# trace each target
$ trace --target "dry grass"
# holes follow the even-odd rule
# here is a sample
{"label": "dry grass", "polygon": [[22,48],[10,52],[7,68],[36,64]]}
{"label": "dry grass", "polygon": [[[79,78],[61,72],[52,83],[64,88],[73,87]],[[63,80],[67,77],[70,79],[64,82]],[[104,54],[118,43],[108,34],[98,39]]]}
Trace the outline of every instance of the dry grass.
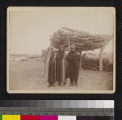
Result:
{"label": "dry grass", "polygon": [[66,89],[77,90],[112,90],[112,78],[113,80],[112,72],[103,72],[88,70],[80,70],[79,80],[79,84],[76,88],[76,86],[70,86],[70,84],[69,80],[67,80],[67,84],[64,86],[58,86],[56,82],[55,85],[56,86],[48,88],[48,82],[44,80],[44,63],[40,61],[33,60],[29,60],[27,61],[10,61],[10,67],[9,71],[10,77],[9,75],[10,83],[10,90],[51,90],[62,90]]}

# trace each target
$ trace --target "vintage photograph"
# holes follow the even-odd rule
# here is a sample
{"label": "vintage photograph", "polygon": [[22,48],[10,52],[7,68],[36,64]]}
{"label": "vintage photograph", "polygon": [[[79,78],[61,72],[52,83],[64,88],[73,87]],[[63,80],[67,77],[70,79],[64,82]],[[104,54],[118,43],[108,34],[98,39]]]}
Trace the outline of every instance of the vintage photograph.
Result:
{"label": "vintage photograph", "polygon": [[60,94],[87,94],[85,93],[94,94],[92,93],[101,94],[111,94],[115,92],[116,80],[116,40],[116,36],[115,34],[116,30],[115,7],[8,7],[7,10],[7,93],[34,93],[43,94],[47,93],[49,94],[53,93]]}

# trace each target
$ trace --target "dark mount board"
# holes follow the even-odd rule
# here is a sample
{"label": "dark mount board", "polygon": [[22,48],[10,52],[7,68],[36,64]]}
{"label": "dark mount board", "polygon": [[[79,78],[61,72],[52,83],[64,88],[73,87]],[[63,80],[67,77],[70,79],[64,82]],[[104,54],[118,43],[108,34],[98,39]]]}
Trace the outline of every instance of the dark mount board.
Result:
{"label": "dark mount board", "polygon": [[[111,99],[115,100],[115,120],[121,120],[122,118],[122,74],[122,33],[122,2],[119,2],[122,0],[0,0],[0,99],[3,100],[46,100],[50,99],[55,100],[53,99],[60,100],[61,99],[70,100],[113,100]],[[116,8],[116,18],[117,22],[116,27],[116,64],[116,74],[117,78],[116,79],[116,90],[115,94],[110,94],[112,95],[106,94],[89,94],[91,95],[85,94],[81,95],[77,94],[70,94],[66,95],[60,94],[62,95],[56,94],[49,94],[51,95],[45,94],[8,94],[6,91],[6,15],[7,11],[6,10],[8,6],[93,6],[91,7],[98,6],[111,6]]]}
{"label": "dark mount board", "polygon": [[118,95],[120,94],[120,91],[122,91],[120,87],[122,83],[120,84],[121,80],[120,82],[118,79],[120,79],[120,75],[119,75],[121,72],[120,63],[121,65],[121,52],[118,52],[119,51],[121,50],[121,43],[118,43],[118,42],[122,42],[118,39],[119,35],[117,37],[117,59],[117,63],[119,63],[119,68],[117,65],[117,78],[117,82],[116,93],[112,95],[106,94],[96,95],[98,94],[92,95],[94,94],[88,95],[85,94],[81,95],[77,95],[69,94],[71,95],[56,94],[58,95],[50,94],[52,95],[44,94],[41,95],[37,94],[8,94],[6,90],[6,51],[7,42],[6,41],[7,36],[6,31],[6,26],[7,28],[6,21],[7,7],[12,6],[60,6],[82,6],[80,7],[88,6],[92,7],[96,6],[99,7],[103,6],[107,7],[107,6],[111,7],[115,7],[117,12],[117,32],[119,28],[120,30],[120,16],[121,14],[119,8],[120,3],[113,0],[102,0],[98,2],[97,0],[76,0],[72,1],[68,0],[67,1],[59,0],[28,0],[6,0],[0,0],[0,59],[1,57],[0,64],[0,91],[1,99],[8,99],[12,100],[17,99],[15,100],[24,99],[36,99],[34,100],[41,99],[79,99],[79,100],[82,99],[106,99],[104,100],[111,99],[118,99]]}

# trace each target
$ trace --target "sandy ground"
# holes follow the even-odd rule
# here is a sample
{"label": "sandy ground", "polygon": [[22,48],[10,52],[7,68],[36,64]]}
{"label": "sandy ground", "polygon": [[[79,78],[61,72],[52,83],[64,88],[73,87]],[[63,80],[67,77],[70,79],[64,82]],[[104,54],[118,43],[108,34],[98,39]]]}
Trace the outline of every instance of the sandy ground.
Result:
{"label": "sandy ground", "polygon": [[51,90],[57,90],[55,89],[62,90],[66,89],[77,90],[112,90],[112,72],[104,72],[89,70],[80,70],[80,73],[78,82],[79,82],[77,87],[75,86],[70,86],[70,82],[71,81],[67,80],[67,84],[64,86],[58,86],[58,85],[56,82],[54,87],[48,87],[48,82],[44,80],[44,63],[39,61],[33,60],[30,60],[26,61],[10,61],[9,72],[9,78],[10,84],[9,82],[10,88],[10,90]]}

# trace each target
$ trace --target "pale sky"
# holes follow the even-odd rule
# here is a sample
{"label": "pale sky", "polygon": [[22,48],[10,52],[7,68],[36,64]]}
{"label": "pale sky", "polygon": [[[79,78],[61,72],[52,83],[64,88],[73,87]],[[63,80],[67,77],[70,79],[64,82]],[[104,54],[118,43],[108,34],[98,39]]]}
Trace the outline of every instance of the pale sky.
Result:
{"label": "pale sky", "polygon": [[[70,7],[42,7],[23,7],[25,8],[19,7],[10,7],[10,9],[8,9],[9,13],[9,25],[8,23],[9,29],[9,45],[10,53],[20,53],[35,54],[40,54],[42,49],[46,49],[50,44],[50,35],[51,35],[61,27],[67,27],[78,30],[89,32],[95,34],[102,34],[113,35],[114,31],[114,9],[110,7],[111,8],[104,8],[100,7],[98,8],[94,8]],[[108,50],[111,45],[109,45]]]}

